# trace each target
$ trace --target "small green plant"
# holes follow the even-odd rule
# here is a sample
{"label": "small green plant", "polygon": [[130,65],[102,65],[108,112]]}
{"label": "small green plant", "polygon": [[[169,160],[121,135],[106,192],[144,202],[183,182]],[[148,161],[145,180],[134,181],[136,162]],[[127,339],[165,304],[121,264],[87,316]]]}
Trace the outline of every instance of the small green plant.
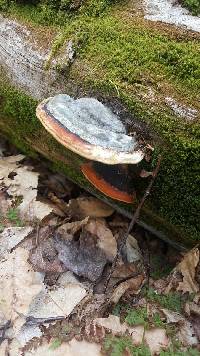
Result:
{"label": "small green plant", "polygon": [[174,350],[173,347],[170,347],[169,350],[163,351],[160,352],[160,356],[199,356],[200,354],[200,352],[196,349],[190,348],[186,350],[188,351]]}
{"label": "small green plant", "polygon": [[62,343],[60,339],[56,338],[57,339],[54,339],[49,348],[50,350],[54,350],[58,348],[61,344]]}
{"label": "small green plant", "polygon": [[156,327],[158,327],[162,328],[166,326],[166,324],[162,321],[159,313],[155,313],[153,316],[153,322]]}
{"label": "small green plant", "polygon": [[21,219],[19,217],[19,213],[17,209],[15,208],[10,208],[7,213],[7,219],[11,222],[15,224],[15,225],[19,227],[23,225]]}
{"label": "small green plant", "polygon": [[148,347],[147,347],[143,344],[139,346],[136,347],[134,346],[130,337],[119,337],[109,336],[105,338],[104,347],[105,351],[109,352],[109,356],[123,356],[125,351],[128,350],[130,355],[137,356],[151,356],[150,351]]}
{"label": "small green plant", "polygon": [[147,312],[146,308],[135,308],[137,309],[133,309],[129,310],[127,315],[125,319],[126,323],[130,325],[146,325],[147,321]]}
{"label": "small green plant", "polygon": [[152,301],[157,303],[161,305],[163,308],[170,309],[177,312],[181,312],[182,308],[182,300],[180,294],[176,293],[169,293],[166,295],[162,295],[158,294],[151,288],[149,288],[147,292],[147,297],[152,303]]}

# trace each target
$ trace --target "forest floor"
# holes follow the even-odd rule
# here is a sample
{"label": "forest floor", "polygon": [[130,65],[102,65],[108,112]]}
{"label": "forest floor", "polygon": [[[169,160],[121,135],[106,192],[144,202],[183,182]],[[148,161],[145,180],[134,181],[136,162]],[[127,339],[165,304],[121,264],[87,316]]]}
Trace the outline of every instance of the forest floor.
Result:
{"label": "forest floor", "polygon": [[[105,290],[105,286],[115,256],[121,240],[129,226],[130,221],[68,180],[64,176],[49,170],[44,158],[37,161],[23,155],[0,137],[0,355],[19,356],[86,356],[109,355],[113,356],[148,355],[176,356],[200,355],[200,266],[198,245],[189,251],[179,251],[136,225],[129,236]],[[153,110],[161,110],[160,121],[155,119],[155,125],[164,125],[163,114],[166,110],[182,119],[181,126],[193,126],[191,142],[195,142],[193,132],[199,112],[199,34],[182,28],[144,20],[144,8],[132,0],[122,11],[121,5],[115,7],[112,13],[88,22],[88,17],[82,14],[69,22],[63,16],[63,26],[48,25],[48,12],[40,13],[33,8],[12,5],[9,18],[18,18],[28,26],[35,26],[41,47],[48,47],[56,32],[60,32],[52,45],[51,53],[55,54],[72,35],[76,52],[76,61],[71,68],[72,78],[78,76],[78,81],[87,78],[89,85],[96,83],[97,87],[114,88],[119,96],[129,92]],[[175,131],[168,117],[166,123],[170,133]],[[38,22],[44,21],[45,16],[47,23],[45,28]],[[113,56],[117,43],[119,56]],[[188,76],[188,67],[192,72]],[[79,38],[84,33],[88,36]],[[77,46],[81,38],[81,45]]]}
{"label": "forest floor", "polygon": [[128,238],[105,291],[105,286],[113,260],[117,252],[121,239],[127,231],[129,221],[111,208],[70,182],[62,175],[49,171],[44,161],[35,161],[22,155],[2,138],[0,144],[0,289],[0,355],[75,356],[89,355],[93,356],[108,355],[116,356],[125,355],[199,355],[200,329],[200,277],[199,249],[195,246],[191,251],[180,252],[136,225]]}

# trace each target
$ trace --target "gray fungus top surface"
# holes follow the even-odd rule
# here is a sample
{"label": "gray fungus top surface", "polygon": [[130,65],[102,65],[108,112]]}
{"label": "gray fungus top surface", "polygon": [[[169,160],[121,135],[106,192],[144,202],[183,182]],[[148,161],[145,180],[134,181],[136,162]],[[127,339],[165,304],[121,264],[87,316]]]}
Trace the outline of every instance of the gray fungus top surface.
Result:
{"label": "gray fungus top surface", "polygon": [[114,114],[110,109],[94,98],[86,98],[74,99],[65,94],[59,94],[49,99],[46,105],[48,112],[59,122],[71,132],[79,136],[83,140],[93,145],[114,150],[118,152],[132,152],[138,148],[138,144],[135,138],[127,135],[125,127],[117,115]]}

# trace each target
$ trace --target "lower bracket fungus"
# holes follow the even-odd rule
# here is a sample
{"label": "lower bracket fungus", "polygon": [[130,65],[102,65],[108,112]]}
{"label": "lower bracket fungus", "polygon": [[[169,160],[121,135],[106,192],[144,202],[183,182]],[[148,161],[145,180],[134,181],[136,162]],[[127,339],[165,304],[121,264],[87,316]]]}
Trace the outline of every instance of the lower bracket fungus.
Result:
{"label": "lower bracket fungus", "polygon": [[128,164],[137,164],[144,158],[145,152],[145,147],[138,142],[135,136],[129,136],[126,132],[126,128],[118,116],[114,114],[111,110],[96,99],[92,98],[86,98],[74,99],[65,94],[60,94],[43,101],[36,109],[36,115],[47,130],[53,137],[65,147],[81,156],[90,160],[81,166],[81,170],[85,177],[98,189],[106,195],[114,199],[129,203],[134,201],[135,194],[131,188],[130,178],[128,172]]}

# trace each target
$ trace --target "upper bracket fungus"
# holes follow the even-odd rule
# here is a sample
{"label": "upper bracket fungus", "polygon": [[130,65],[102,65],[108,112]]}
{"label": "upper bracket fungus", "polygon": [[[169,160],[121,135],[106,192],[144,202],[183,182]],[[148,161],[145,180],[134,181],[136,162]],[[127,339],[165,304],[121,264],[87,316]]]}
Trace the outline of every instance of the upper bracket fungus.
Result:
{"label": "upper bracket fungus", "polygon": [[44,126],[52,135],[52,136],[64,146],[77,154],[94,162],[84,164],[81,168],[82,172],[93,185],[105,194],[113,198],[130,203],[133,201],[134,194],[130,191],[130,187],[128,175],[128,164],[137,164],[143,159],[145,152],[145,148],[140,145],[135,137],[129,136],[126,132],[126,128],[118,116],[114,114],[111,110],[96,99],[92,98],[86,98],[74,99],[65,94],[61,94],[48,98],[38,105],[35,113]]}

